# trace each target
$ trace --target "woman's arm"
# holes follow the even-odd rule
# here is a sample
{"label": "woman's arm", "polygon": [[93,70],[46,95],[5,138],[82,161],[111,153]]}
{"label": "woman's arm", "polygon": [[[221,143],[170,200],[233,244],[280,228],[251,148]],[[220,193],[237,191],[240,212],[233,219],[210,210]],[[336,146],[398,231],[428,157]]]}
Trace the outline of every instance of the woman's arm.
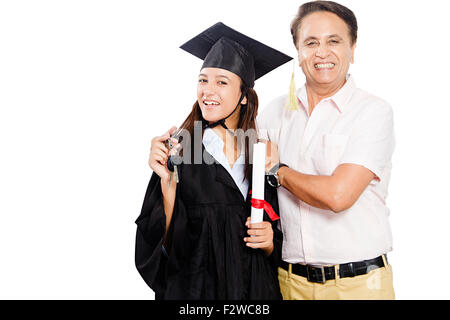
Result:
{"label": "woman's arm", "polygon": [[[163,243],[166,244],[167,236],[171,221],[174,209],[174,205],[176,196],[176,185],[177,185],[176,181],[172,181],[169,187],[169,179],[168,179],[164,181],[161,178],[161,189],[163,197],[163,200],[164,210],[166,217],[166,226],[164,238]],[[175,179],[174,177],[173,180]]]}
{"label": "woman's arm", "polygon": [[[154,172],[161,178],[161,188],[163,199],[164,210],[166,217],[166,226],[165,230],[164,243],[166,242],[167,235],[173,213],[176,194],[176,184],[175,177],[172,177],[167,167],[167,162],[171,151],[166,147],[165,143],[176,130],[176,127],[172,127],[163,135],[152,139],[149,161],[149,165]],[[178,144],[176,140],[172,140],[174,149]]]}

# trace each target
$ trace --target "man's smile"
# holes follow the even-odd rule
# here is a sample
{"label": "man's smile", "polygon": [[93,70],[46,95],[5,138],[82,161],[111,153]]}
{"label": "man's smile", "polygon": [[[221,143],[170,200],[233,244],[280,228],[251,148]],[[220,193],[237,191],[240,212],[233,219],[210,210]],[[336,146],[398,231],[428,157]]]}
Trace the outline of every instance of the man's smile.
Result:
{"label": "man's smile", "polygon": [[315,69],[321,70],[324,69],[330,69],[334,68],[335,64],[333,63],[319,63],[321,64],[316,64],[314,65]]}

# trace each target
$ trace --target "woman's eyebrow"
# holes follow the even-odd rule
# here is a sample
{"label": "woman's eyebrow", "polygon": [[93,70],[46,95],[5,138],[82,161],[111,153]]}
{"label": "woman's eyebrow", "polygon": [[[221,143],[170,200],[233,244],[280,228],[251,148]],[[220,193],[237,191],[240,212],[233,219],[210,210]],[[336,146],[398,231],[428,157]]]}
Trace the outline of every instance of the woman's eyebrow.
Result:
{"label": "woman's eyebrow", "polygon": [[217,76],[215,77],[217,78],[222,77],[223,78],[227,78],[225,79],[229,80],[231,79],[224,75],[219,75]]}
{"label": "woman's eyebrow", "polygon": [[[216,78],[224,78],[230,81],[231,81],[230,78],[225,75],[217,75]],[[204,77],[208,78],[209,77],[205,74],[201,73],[200,75],[199,73],[199,77]]]}

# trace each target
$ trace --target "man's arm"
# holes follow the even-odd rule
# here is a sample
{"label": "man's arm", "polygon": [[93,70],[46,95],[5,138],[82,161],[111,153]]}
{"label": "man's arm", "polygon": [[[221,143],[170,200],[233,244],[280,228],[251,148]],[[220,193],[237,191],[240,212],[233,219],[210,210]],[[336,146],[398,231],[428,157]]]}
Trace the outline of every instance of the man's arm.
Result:
{"label": "man's arm", "polygon": [[[384,168],[389,164],[395,145],[395,140],[393,126],[393,115],[392,108],[385,102],[377,100],[366,107],[364,113],[358,118],[358,122],[353,131],[358,132],[349,137],[345,151],[340,159],[340,163],[331,176],[307,175],[285,167],[278,170],[280,184],[301,200],[315,207],[340,212],[350,208],[357,200],[373,179],[382,179]],[[266,172],[280,161],[277,145],[269,142],[267,146],[266,163]]]}
{"label": "man's arm", "polygon": [[331,210],[336,213],[341,212],[351,207],[358,199],[369,184],[376,176],[368,169],[362,166],[353,164],[340,164],[331,176],[324,176],[303,174],[287,167],[283,167],[278,170],[278,175],[280,184],[296,196],[296,197],[312,206],[324,209]]}

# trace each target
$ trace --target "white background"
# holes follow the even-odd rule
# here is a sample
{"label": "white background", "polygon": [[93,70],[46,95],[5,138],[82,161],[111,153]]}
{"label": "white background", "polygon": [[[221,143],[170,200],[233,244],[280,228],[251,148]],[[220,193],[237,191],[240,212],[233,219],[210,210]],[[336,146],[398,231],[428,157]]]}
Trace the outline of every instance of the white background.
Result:
{"label": "white background", "polygon": [[[140,211],[144,194],[151,172],[147,164],[151,137],[164,133],[171,125],[179,125],[189,112],[195,99],[197,75],[202,62],[177,47],[218,20],[292,56],[296,54],[289,31],[289,25],[302,1],[17,1],[0,1],[0,299],[150,299],[154,296],[134,268],[134,222]],[[388,201],[394,238],[394,250],[389,257],[394,269],[396,295],[400,299],[448,299],[450,281],[447,270],[449,264],[450,212],[448,205],[450,105],[448,98],[450,6],[445,0],[411,1],[349,1],[340,1],[355,11],[360,27],[355,63],[350,69],[358,86],[390,102],[394,110],[397,141]],[[293,63],[289,63],[256,82],[261,109],[272,99],[287,92]],[[303,85],[304,79],[300,69],[296,68],[297,87]]]}

